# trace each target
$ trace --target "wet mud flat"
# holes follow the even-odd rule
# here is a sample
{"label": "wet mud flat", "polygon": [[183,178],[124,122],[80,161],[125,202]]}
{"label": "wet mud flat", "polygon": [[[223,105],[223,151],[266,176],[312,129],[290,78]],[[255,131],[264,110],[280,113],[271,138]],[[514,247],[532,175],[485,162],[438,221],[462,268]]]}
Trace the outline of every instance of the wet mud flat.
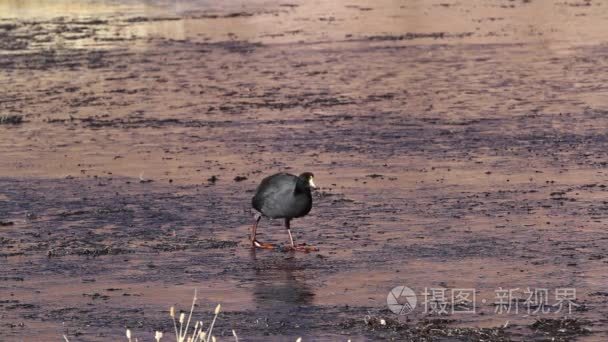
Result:
{"label": "wet mud flat", "polygon": [[[173,331],[167,311],[172,304],[187,311],[195,287],[201,300],[194,314],[207,323],[217,302],[224,307],[215,331],[222,340],[231,340],[231,328],[244,340],[315,340],[512,341],[604,341],[608,335],[606,192],[608,107],[605,101],[608,49],[601,36],[582,22],[600,22],[605,10],[595,2],[572,3],[475,1],[470,4],[427,3],[417,9],[434,17],[462,18],[433,27],[400,25],[411,18],[414,4],[383,8],[369,4],[337,4],[328,11],[303,3],[212,9],[189,7],[160,15],[155,6],[149,13],[134,7],[113,9],[103,16],[28,19],[2,18],[0,25],[0,156],[0,335],[1,339],[55,340],[65,334],[77,342],[122,339],[126,327],[150,341],[154,330]],[[319,247],[320,252],[307,254],[250,250],[246,239],[252,219],[249,206],[256,184],[266,175],[281,170],[297,173],[312,170],[319,185],[312,214],[292,223],[297,240]],[[474,288],[477,296],[476,314],[435,315],[423,312],[421,304],[409,315],[398,315],[387,309],[387,293],[402,284],[421,294],[425,288]],[[570,314],[496,314],[495,289],[576,288],[576,306]],[[260,240],[282,244],[288,241],[280,222],[262,221]],[[536,10],[554,14],[525,31],[518,25]],[[564,18],[580,24],[576,33],[560,31],[558,24]],[[369,26],[384,17],[386,26]]]}
{"label": "wet mud flat", "polygon": [[[367,206],[337,193],[316,194],[318,216],[301,229],[300,237],[322,249],[319,253],[301,254],[249,250],[243,237],[246,233],[243,221],[247,196],[238,185],[225,184],[220,191],[218,185],[167,186],[121,178],[98,178],[94,180],[64,179],[2,180],[3,195],[7,197],[1,209],[12,214],[11,221],[3,221],[2,257],[8,261],[2,281],[6,298],[3,302],[3,329],[9,337],[49,337],[67,334],[79,340],[103,340],[121,338],[124,327],[129,327],[141,336],[151,338],[151,328],[170,332],[172,328],[167,312],[168,305],[177,305],[186,311],[193,288],[197,288],[202,301],[195,314],[206,321],[216,302],[222,302],[226,311],[218,324],[218,334],[230,340],[231,328],[252,339],[285,340],[286,336],[328,340],[351,338],[355,340],[478,340],[509,341],[521,338],[543,340],[550,336],[565,341],[580,336],[590,336],[593,328],[602,331],[603,319],[590,314],[602,314],[605,295],[600,284],[583,300],[570,317],[534,317],[531,324],[519,323],[478,328],[473,326],[495,310],[491,304],[479,309],[485,313],[466,318],[464,326],[454,317],[412,315],[405,319],[387,310],[385,294],[393,284],[404,282],[415,288],[424,281],[446,287],[460,287],[463,283],[462,272],[477,272],[483,287],[501,283],[481,278],[498,276],[507,284],[516,272],[533,281],[547,286],[554,283],[569,284],[571,280],[560,279],[576,273],[577,263],[596,264],[600,272],[605,263],[600,241],[585,239],[549,242],[553,256],[537,254],[539,235],[515,240],[492,236],[487,232],[469,233],[459,232],[443,233],[446,243],[422,236],[409,236],[424,243],[381,238],[393,230],[373,227],[371,217],[360,214]],[[367,229],[351,226],[330,218],[334,211],[357,217]],[[270,231],[274,241],[281,243],[280,225],[274,224]],[[574,271],[560,270],[565,263]],[[389,212],[395,209],[383,208],[377,212]],[[585,253],[576,253],[577,249],[590,250]]]}

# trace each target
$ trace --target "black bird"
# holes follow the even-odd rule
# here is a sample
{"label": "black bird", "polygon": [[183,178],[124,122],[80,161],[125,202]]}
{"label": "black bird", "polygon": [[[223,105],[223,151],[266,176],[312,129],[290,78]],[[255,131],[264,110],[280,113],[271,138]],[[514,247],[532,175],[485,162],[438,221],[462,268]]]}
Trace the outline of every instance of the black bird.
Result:
{"label": "black bird", "polygon": [[264,178],[258,187],[255,195],[252,199],[252,206],[257,212],[254,217],[255,221],[252,228],[250,239],[253,247],[273,249],[274,245],[260,242],[256,240],[256,232],[258,224],[262,216],[274,219],[279,218],[284,218],[285,226],[289,235],[291,245],[290,248],[294,250],[308,251],[316,249],[305,246],[295,246],[290,229],[290,219],[302,217],[308,214],[312,207],[312,200],[311,189],[316,187],[313,181],[314,175],[308,171],[298,176],[286,173],[280,173]]}

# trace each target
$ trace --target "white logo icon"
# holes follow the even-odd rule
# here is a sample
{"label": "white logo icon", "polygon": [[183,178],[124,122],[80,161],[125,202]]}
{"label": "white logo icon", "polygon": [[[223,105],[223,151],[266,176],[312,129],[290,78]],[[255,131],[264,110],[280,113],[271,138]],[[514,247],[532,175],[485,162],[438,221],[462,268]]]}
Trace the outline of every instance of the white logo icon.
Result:
{"label": "white logo icon", "polygon": [[387,303],[388,307],[393,313],[401,315],[405,315],[411,312],[415,309],[417,303],[417,299],[416,295],[414,291],[408,287],[404,286],[397,286],[391,290],[388,294],[387,299]]}

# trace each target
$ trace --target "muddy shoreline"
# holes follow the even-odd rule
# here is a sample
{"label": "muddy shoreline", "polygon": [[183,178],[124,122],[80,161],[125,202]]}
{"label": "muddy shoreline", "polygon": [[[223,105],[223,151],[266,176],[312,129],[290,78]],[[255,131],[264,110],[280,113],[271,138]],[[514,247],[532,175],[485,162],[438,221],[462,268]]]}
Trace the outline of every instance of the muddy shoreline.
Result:
{"label": "muddy shoreline", "polygon": [[[604,341],[608,336],[606,233],[608,178],[606,75],[608,38],[600,29],[608,8],[597,2],[506,1],[371,3],[229,3],[212,7],[184,1],[172,8],[160,2],[115,4],[96,0],[79,9],[66,2],[40,2],[42,11],[0,3],[0,111],[0,339],[55,340],[65,334],[73,341],[121,340],[127,327],[140,338],[152,340],[154,330],[173,331],[167,312],[171,305],[187,310],[195,287],[201,300],[194,314],[207,322],[217,302],[224,308],[215,333],[222,340],[231,340],[232,328],[246,341],[320,340],[505,341]],[[277,251],[251,251],[246,240],[251,219],[250,199],[259,180],[276,171],[313,172],[318,185],[311,214],[292,223],[297,240],[319,247],[319,253],[293,254]],[[387,308],[387,293],[402,284],[421,294],[426,288],[475,289],[478,300],[475,314],[432,315],[418,307],[409,315],[397,315]],[[575,288],[577,307],[569,314],[496,314],[496,289]],[[280,222],[263,221],[259,231],[264,240],[281,244],[287,241]]]}

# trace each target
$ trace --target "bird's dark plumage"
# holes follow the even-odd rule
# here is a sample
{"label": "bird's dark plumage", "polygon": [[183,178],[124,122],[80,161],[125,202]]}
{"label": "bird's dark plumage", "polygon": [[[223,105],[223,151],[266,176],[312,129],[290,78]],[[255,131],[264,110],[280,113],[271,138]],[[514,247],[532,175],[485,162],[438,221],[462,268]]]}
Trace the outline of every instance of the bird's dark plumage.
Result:
{"label": "bird's dark plumage", "polygon": [[268,177],[262,180],[256,191],[255,195],[252,199],[252,207],[260,213],[255,215],[255,220],[251,230],[250,240],[254,248],[274,248],[272,244],[262,243],[256,240],[256,235],[258,224],[263,215],[272,219],[283,218],[285,222],[285,226],[290,239],[290,248],[293,250],[299,250],[307,252],[318,249],[304,245],[295,245],[290,229],[290,221],[294,218],[302,217],[308,214],[312,207],[312,201],[311,188],[315,187],[313,180],[314,174],[306,172],[298,176],[286,173],[279,173]]}
{"label": "bird's dark plumage", "polygon": [[288,219],[301,217],[307,215],[310,211],[312,207],[312,197],[309,183],[310,173],[305,173],[300,176],[296,176],[288,173],[279,173],[263,179],[261,183],[258,187],[255,195],[252,200],[252,207],[263,215],[270,218],[286,218]]}

